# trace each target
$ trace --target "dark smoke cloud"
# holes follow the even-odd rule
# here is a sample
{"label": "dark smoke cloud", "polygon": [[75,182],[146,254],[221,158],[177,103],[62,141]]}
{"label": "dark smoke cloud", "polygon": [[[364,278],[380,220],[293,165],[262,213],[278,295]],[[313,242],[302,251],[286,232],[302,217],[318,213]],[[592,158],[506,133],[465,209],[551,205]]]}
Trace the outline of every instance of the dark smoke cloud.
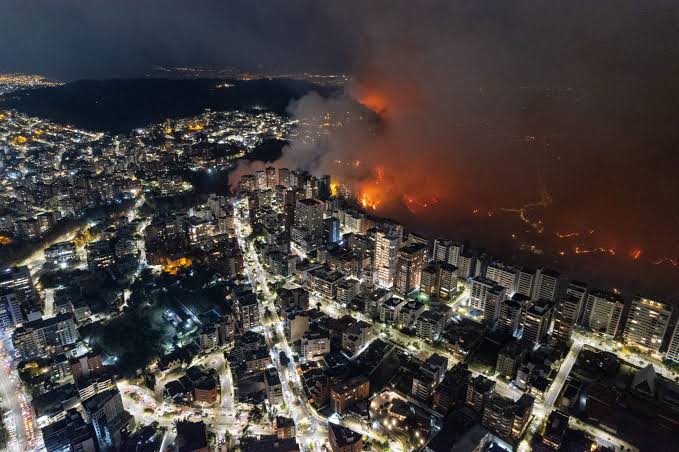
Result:
{"label": "dark smoke cloud", "polygon": [[[145,74],[152,65],[232,65],[286,71],[349,71],[354,79],[344,96],[327,100],[311,95],[290,108],[301,121],[314,121],[329,111],[337,117],[364,117],[335,130],[316,144],[293,143],[278,165],[334,174],[342,181],[359,185],[371,177],[371,167],[382,166],[390,189],[386,211],[427,230],[493,245],[509,235],[506,228],[467,219],[472,208],[514,207],[537,200],[541,191],[548,191],[554,202],[542,215],[550,229],[597,230],[597,245],[614,247],[622,253],[634,247],[643,248],[645,257],[679,256],[679,152],[679,18],[677,1],[610,0],[549,2],[533,0],[503,1],[310,1],[271,2],[233,1],[65,1],[5,1],[0,6],[0,69],[48,73],[65,79]],[[442,202],[413,218],[401,205],[403,193],[440,196]],[[604,268],[588,268],[595,272],[650,279],[658,269],[623,268],[607,261]],[[382,118],[375,123],[351,98],[379,104]],[[359,169],[335,164],[335,160],[361,160]]]}
{"label": "dark smoke cloud", "polygon": [[[350,10],[332,5],[330,16],[339,18],[360,38],[352,71],[354,79],[345,96],[324,101],[315,95],[292,106],[299,120],[357,112],[352,97],[380,111],[381,121],[377,133],[368,133],[366,121],[354,121],[336,129],[315,146],[294,144],[286,151],[280,165],[305,167],[319,174],[329,173],[359,190],[375,178],[366,168],[383,167],[385,181],[372,189],[384,197],[381,210],[429,232],[480,238],[482,242],[514,246],[506,223],[482,224],[468,219],[474,208],[520,207],[549,195],[553,204],[539,213],[545,224],[545,237],[525,238],[556,253],[559,247],[572,248],[576,243],[558,244],[553,232],[597,230],[581,246],[613,248],[623,261],[632,249],[641,248],[650,261],[667,255],[679,259],[679,201],[678,154],[679,38],[676,5],[663,2],[518,2],[422,2],[413,7],[412,2],[365,2]],[[673,294],[674,270],[664,282],[651,279],[661,270],[608,261],[605,268],[589,268],[596,276],[611,279],[643,276],[638,285],[667,284]],[[405,208],[404,197],[441,200],[413,218]],[[361,161],[359,169],[339,162]],[[577,265],[583,266],[584,259],[576,256]],[[561,265],[570,266],[565,257]]]}

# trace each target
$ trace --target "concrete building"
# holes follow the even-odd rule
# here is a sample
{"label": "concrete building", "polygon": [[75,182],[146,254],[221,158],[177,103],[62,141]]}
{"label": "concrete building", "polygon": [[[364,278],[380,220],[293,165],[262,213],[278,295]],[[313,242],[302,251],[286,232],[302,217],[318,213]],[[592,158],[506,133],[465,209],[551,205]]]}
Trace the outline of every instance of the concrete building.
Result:
{"label": "concrete building", "polygon": [[466,405],[470,407],[479,413],[482,413],[488,401],[493,396],[495,389],[495,381],[489,379],[481,375],[479,375],[472,379],[467,386],[466,401]]}
{"label": "concrete building", "polygon": [[374,259],[373,272],[374,283],[379,286],[389,289],[394,285],[394,281],[398,259],[398,252],[401,245],[401,236],[393,232],[378,230],[375,235]]}
{"label": "concrete building", "polygon": [[666,353],[666,359],[674,361],[679,363],[679,320],[675,325],[669,344],[668,349]]}
{"label": "concrete building", "polygon": [[330,352],[330,339],[326,332],[311,330],[305,332],[301,340],[301,356],[308,360],[324,355]]}
{"label": "concrete building", "polygon": [[631,344],[652,352],[657,353],[662,345],[672,314],[672,308],[670,305],[644,297],[638,296],[633,299],[623,334],[624,342]]}
{"label": "concrete building", "polygon": [[503,439],[510,441],[513,445],[519,439],[529,420],[531,415],[534,402],[534,398],[529,395],[523,394],[516,402],[499,396],[495,395],[488,401],[483,412],[482,425],[490,430]]}
{"label": "concrete building", "polygon": [[447,239],[436,239],[433,244],[432,259],[435,262],[440,262],[449,264],[458,267],[459,257],[464,252],[464,245]]}
{"label": "concrete building", "polygon": [[485,277],[506,289],[507,294],[512,295],[516,290],[520,271],[518,268],[504,264],[500,262],[493,262],[487,267]]}
{"label": "concrete building", "polygon": [[379,320],[383,323],[390,324],[394,324],[398,322],[399,314],[402,307],[406,305],[406,301],[398,298],[392,297],[383,302],[379,307]]}
{"label": "concrete building", "polygon": [[57,347],[61,347],[73,344],[80,338],[72,315],[68,314],[61,314],[48,319],[40,319],[28,322],[14,330],[12,337],[12,343],[18,355],[23,359],[30,358],[36,356],[47,356]]}
{"label": "concrete building", "polygon": [[422,267],[423,268],[426,262],[427,246],[420,243],[416,243],[404,246],[399,249],[395,277],[394,288],[396,292],[404,296],[413,291],[420,288]]}
{"label": "concrete building", "polygon": [[560,297],[556,304],[556,308],[554,314],[554,319],[553,336],[560,344],[568,344],[572,333],[575,327],[578,316],[581,306],[581,299],[573,295],[565,295],[567,296]]}
{"label": "concrete building", "polygon": [[622,314],[624,307],[624,300],[619,294],[598,290],[593,290],[588,294],[582,319],[581,325],[591,331],[613,337],[617,335],[620,326]]}
{"label": "concrete building", "polygon": [[447,299],[457,291],[458,275],[458,269],[453,265],[443,262],[437,262],[426,265],[421,272],[421,277],[420,288],[422,292],[429,296],[443,299]]}
{"label": "concrete building", "polygon": [[121,395],[117,389],[112,389],[97,394],[84,403],[83,407],[88,417],[94,428],[100,450],[118,450],[134,429],[135,425],[134,417],[124,410]]}
{"label": "concrete building", "polygon": [[269,367],[264,370],[264,380],[266,393],[268,401],[271,405],[275,405],[284,402],[282,385],[278,371],[273,367]]}
{"label": "concrete building", "polygon": [[418,338],[430,341],[437,341],[443,333],[447,322],[444,315],[439,312],[431,310],[426,310],[418,317],[415,323],[416,333]]}
{"label": "concrete building", "polygon": [[553,301],[540,299],[536,301],[527,309],[524,322],[522,337],[522,341],[529,345],[534,347],[543,342],[547,336],[550,329],[554,307]]}
{"label": "concrete building", "polygon": [[344,412],[351,406],[360,401],[368,399],[370,386],[369,380],[363,376],[357,376],[343,382],[332,387],[330,393],[330,400],[332,410],[340,414]]}
{"label": "concrete building", "polygon": [[342,348],[351,356],[352,356],[363,348],[369,343],[373,336],[372,325],[360,320],[353,324],[346,330],[343,332],[342,339]]}
{"label": "concrete building", "polygon": [[332,423],[328,423],[330,450],[333,452],[362,452],[363,448],[363,436],[359,433],[353,431],[353,430]]}
{"label": "concrete building", "polygon": [[566,280],[565,276],[551,269],[541,268],[536,271],[533,289],[531,296],[533,300],[542,299],[553,301],[565,293],[566,287]]}
{"label": "concrete building", "polygon": [[523,328],[524,316],[529,302],[528,297],[517,292],[511,299],[505,299],[500,305],[499,326],[502,331],[515,337],[519,336]]}

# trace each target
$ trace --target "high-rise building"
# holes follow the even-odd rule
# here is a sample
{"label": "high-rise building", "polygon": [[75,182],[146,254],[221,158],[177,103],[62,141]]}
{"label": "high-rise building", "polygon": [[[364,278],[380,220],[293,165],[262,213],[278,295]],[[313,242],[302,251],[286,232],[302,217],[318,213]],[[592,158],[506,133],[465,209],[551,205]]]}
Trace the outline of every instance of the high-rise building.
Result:
{"label": "high-rise building", "polygon": [[323,221],[323,215],[325,207],[324,203],[316,199],[307,198],[298,200],[295,206],[293,225],[291,229],[291,241],[297,245],[305,253],[315,248],[321,241],[323,237],[324,226]]}
{"label": "high-rise building", "polygon": [[520,436],[526,426],[532,412],[534,402],[534,398],[524,393],[516,402],[499,396],[495,395],[488,401],[483,412],[482,425],[490,430],[500,437],[511,442],[515,442]]}
{"label": "high-rise building", "polygon": [[103,239],[94,242],[90,242],[86,247],[87,259],[88,271],[93,272],[111,267],[115,262],[115,254],[113,248],[108,240]]}
{"label": "high-rise building", "polygon": [[242,327],[245,332],[260,325],[260,316],[258,300],[255,294],[251,292],[246,292],[237,297]]}
{"label": "high-rise building", "polygon": [[72,451],[85,452],[97,452],[97,440],[91,424],[85,423],[80,413],[75,409],[71,409],[66,413],[65,418],[48,425],[41,430],[46,452],[68,452]]}
{"label": "high-rise building", "polygon": [[551,269],[542,268],[537,270],[535,276],[535,280],[531,296],[533,300],[542,299],[553,301],[555,301],[566,291],[566,280],[565,276]]}
{"label": "high-rise building", "polygon": [[576,323],[580,324],[586,303],[587,298],[589,291],[587,284],[579,281],[570,281],[567,287],[566,291],[566,295],[576,297],[579,301],[579,310],[576,316]]}
{"label": "high-rise building", "polygon": [[415,244],[407,245],[399,249],[396,267],[395,278],[395,288],[396,292],[404,296],[413,291],[420,288],[422,269],[426,262],[427,246],[416,242]]}
{"label": "high-rise building", "polygon": [[533,293],[533,288],[535,283],[536,271],[531,269],[522,268],[519,272],[517,280],[517,285],[516,292],[530,298]]}
{"label": "high-rise building", "polygon": [[436,262],[424,266],[421,272],[421,276],[420,287],[421,291],[427,295],[443,299],[448,299],[451,293],[454,293],[457,289],[457,284],[458,280],[457,273],[458,269],[453,265],[443,262]]}
{"label": "high-rise building", "polygon": [[266,184],[267,188],[272,188],[279,184],[278,176],[277,171],[275,167],[268,167],[265,169],[266,179]]}
{"label": "high-rise building", "polygon": [[432,402],[433,408],[438,412],[445,414],[451,409],[459,403],[466,400],[467,394],[467,388],[471,378],[471,371],[469,371],[467,365],[463,363],[458,363],[446,372],[442,381],[435,391]]}
{"label": "high-rise building", "polygon": [[484,305],[484,323],[492,327],[495,325],[499,318],[501,311],[501,305],[506,298],[506,289],[500,285],[496,285],[486,293],[486,297]]}
{"label": "high-rise building", "polygon": [[500,310],[499,321],[501,329],[506,333],[518,337],[522,331],[525,311],[529,305],[529,301],[528,297],[517,292],[509,299],[504,300],[500,305]]}
{"label": "high-rise building", "polygon": [[[504,300],[505,294],[504,288],[493,281],[484,277],[478,276],[472,278],[471,281],[469,304],[471,308],[480,311],[484,316],[488,315],[488,322],[492,324],[498,319],[500,312],[500,303]],[[486,307],[487,303],[489,305],[487,311]]]}
{"label": "high-rise building", "polygon": [[302,356],[307,360],[313,359],[319,356],[322,356],[330,352],[330,336],[324,332],[316,330],[309,330],[303,334],[300,347]]}
{"label": "high-rise building", "polygon": [[262,190],[266,188],[267,186],[267,176],[265,170],[259,170],[254,173],[256,185],[257,190]]}
{"label": "high-rise building", "polygon": [[443,333],[446,325],[446,320],[444,314],[431,310],[426,310],[417,319],[415,323],[417,337],[424,340],[435,341],[439,339]]}
{"label": "high-rise building", "polygon": [[304,229],[311,234],[321,236],[323,229],[323,220],[324,204],[320,200],[312,199],[301,199],[297,201],[295,208],[294,223],[296,227]]}
{"label": "high-rise building", "polygon": [[329,217],[324,220],[324,233],[323,235],[325,244],[336,244],[341,241],[340,230],[340,222],[338,218],[334,217]]}
{"label": "high-rise building", "polygon": [[587,296],[581,323],[582,326],[598,333],[613,337],[618,333],[619,328],[624,305],[624,299],[618,294],[600,290],[592,290]]}
{"label": "high-rise building", "polygon": [[666,359],[674,361],[679,363],[679,321],[677,321],[672,334],[666,355]]}
{"label": "high-rise building", "polygon": [[11,289],[0,289],[0,329],[5,330],[21,324],[26,321],[26,317],[15,291]]}
{"label": "high-rise building", "polygon": [[374,283],[385,288],[391,288],[394,284],[394,280],[398,259],[398,253],[401,243],[401,239],[400,235],[379,230],[375,234],[374,263]]}
{"label": "high-rise building", "polygon": [[458,266],[458,261],[459,257],[464,250],[464,245],[450,240],[438,238],[434,242],[432,253],[432,260],[435,262],[444,262],[454,266]]}
{"label": "high-rise building", "polygon": [[569,423],[569,416],[557,410],[553,410],[550,414],[547,420],[542,438],[543,445],[553,450],[560,450],[564,438],[568,429]]}
{"label": "high-rise building", "polygon": [[520,270],[517,268],[498,262],[492,262],[486,269],[486,278],[505,288],[507,293],[511,295],[516,291]]}
{"label": "high-rise building", "polygon": [[331,408],[334,411],[341,414],[357,402],[368,399],[370,386],[369,380],[363,376],[357,376],[343,382],[332,387],[330,393]]}
{"label": "high-rise building", "polygon": [[290,181],[290,170],[287,168],[279,168],[278,171],[278,178],[279,184],[287,187],[291,186]]}
{"label": "high-rise building", "polygon": [[17,353],[21,358],[25,359],[37,356],[45,356],[49,354],[53,348],[73,344],[78,340],[78,332],[72,314],[60,314],[56,316],[48,319],[40,319],[28,322],[15,329],[12,338],[13,345]]}
{"label": "high-rise building", "polygon": [[14,292],[19,303],[25,306],[31,306],[37,303],[38,297],[29,268],[26,266],[11,267],[0,272],[0,290],[9,290]]}
{"label": "high-rise building", "polygon": [[672,307],[667,304],[643,297],[638,296],[633,299],[623,334],[624,341],[650,351],[657,353],[662,345],[665,334],[667,330],[672,313]]}
{"label": "high-rise building", "polygon": [[114,388],[97,394],[83,403],[83,407],[89,418],[94,428],[97,439],[101,450],[117,450],[131,433],[134,429],[135,425],[134,417],[124,410],[121,395],[117,388]]}
{"label": "high-rise building", "polygon": [[478,412],[482,413],[488,401],[493,396],[495,389],[496,382],[481,375],[478,375],[472,379],[471,379],[467,386],[466,404]]}
{"label": "high-rise building", "polygon": [[516,375],[518,368],[523,361],[527,351],[524,345],[519,342],[509,342],[499,351],[496,363],[496,372],[501,376],[505,378],[513,379]]}
{"label": "high-rise building", "polygon": [[546,337],[549,331],[551,323],[554,307],[554,303],[549,300],[539,299],[532,304],[526,311],[522,336],[522,340],[531,346],[536,346],[542,342]]}
{"label": "high-rise building", "polygon": [[271,367],[264,370],[264,377],[265,389],[267,396],[268,401],[271,405],[275,405],[283,402],[283,392],[282,385],[279,374],[275,367]]}
{"label": "high-rise building", "polygon": [[474,275],[474,272],[477,258],[475,254],[469,251],[463,251],[458,258],[458,276],[461,280],[465,280]]}
{"label": "high-rise building", "polygon": [[581,299],[573,295],[567,295],[558,299],[554,315],[554,320],[553,337],[559,342],[566,345],[569,341],[580,311]]}

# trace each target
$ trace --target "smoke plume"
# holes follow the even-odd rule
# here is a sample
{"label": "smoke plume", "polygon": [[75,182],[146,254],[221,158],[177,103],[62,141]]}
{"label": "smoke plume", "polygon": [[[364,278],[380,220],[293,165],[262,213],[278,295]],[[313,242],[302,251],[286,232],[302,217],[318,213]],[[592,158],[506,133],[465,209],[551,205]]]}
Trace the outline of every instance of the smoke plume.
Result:
{"label": "smoke plume", "polygon": [[[363,2],[350,10],[330,6],[328,15],[345,24],[356,39],[352,79],[342,96],[326,99],[313,93],[289,106],[291,114],[300,121],[300,138],[291,143],[275,166],[307,169],[318,175],[330,174],[384,214],[394,216],[422,232],[441,233],[455,238],[474,237],[483,243],[514,253],[519,248],[554,256],[579,255],[590,245],[594,254],[616,250],[618,256],[640,256],[635,250],[644,248],[644,256],[679,256],[679,240],[674,232],[679,222],[678,210],[658,208],[678,204],[679,181],[676,177],[677,154],[671,150],[679,141],[676,125],[679,85],[676,13],[662,2],[650,4],[630,1],[589,4],[533,2],[449,2],[427,1],[414,5],[410,2]],[[328,132],[309,142],[309,134],[322,123]],[[568,243],[558,235],[577,230]],[[527,222],[520,218],[522,212],[534,216]],[[488,219],[505,215],[514,219]]]}

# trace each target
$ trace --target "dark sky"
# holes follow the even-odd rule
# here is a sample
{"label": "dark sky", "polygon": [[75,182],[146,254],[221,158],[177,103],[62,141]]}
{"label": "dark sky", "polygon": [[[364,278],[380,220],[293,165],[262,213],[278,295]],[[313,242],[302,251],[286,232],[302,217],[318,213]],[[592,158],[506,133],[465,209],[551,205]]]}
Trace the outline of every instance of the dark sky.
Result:
{"label": "dark sky", "polygon": [[[601,234],[594,245],[614,246],[623,254],[639,246],[650,260],[665,257],[679,259],[679,4],[676,0],[483,0],[394,0],[192,1],[6,0],[0,3],[0,71],[38,72],[64,80],[148,75],[154,65],[258,68],[278,72],[348,72],[354,77],[351,94],[383,97],[387,105],[384,133],[375,140],[349,130],[331,141],[327,156],[361,157],[371,163],[386,162],[387,175],[403,190],[427,186],[450,205],[436,221],[445,230],[450,219],[476,205],[483,208],[514,207],[535,200],[538,187],[544,185],[554,199],[548,216],[554,229],[596,230]],[[315,114],[325,108],[338,108],[311,100],[298,105],[297,114]]]}
{"label": "dark sky", "polygon": [[33,1],[10,0],[0,2],[0,70],[44,73],[66,80],[90,77],[99,78],[144,75],[154,65],[206,65],[220,67],[231,65],[246,69],[256,68],[261,64],[270,69],[284,71],[345,71],[350,67],[352,49],[341,21],[329,16],[329,10],[320,2],[311,0],[277,1],[166,0],[162,1],[130,0],[103,1],[97,0],[39,0]]}

